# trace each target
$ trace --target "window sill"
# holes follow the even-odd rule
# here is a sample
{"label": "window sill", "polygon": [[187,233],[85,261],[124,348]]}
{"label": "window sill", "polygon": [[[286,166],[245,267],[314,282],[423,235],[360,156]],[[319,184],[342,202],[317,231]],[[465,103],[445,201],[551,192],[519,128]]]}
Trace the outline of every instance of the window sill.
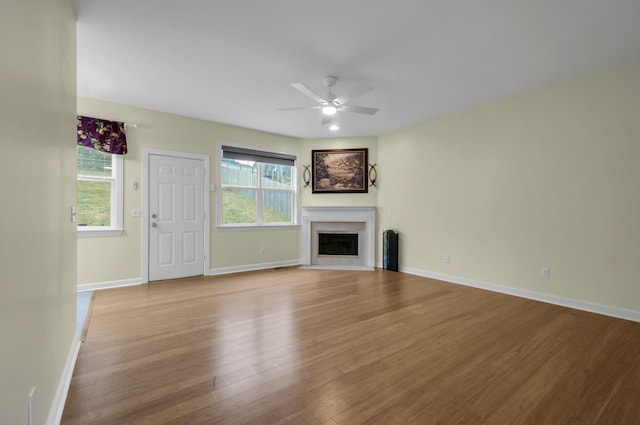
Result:
{"label": "window sill", "polygon": [[263,231],[286,230],[298,230],[302,227],[299,225],[285,224],[287,225],[236,225],[216,226],[216,231],[222,232],[245,231]]}
{"label": "window sill", "polygon": [[86,228],[82,229],[79,227],[77,231],[77,237],[80,238],[106,237],[115,237],[122,236],[124,229],[118,229],[110,228],[106,229],[92,228]]}

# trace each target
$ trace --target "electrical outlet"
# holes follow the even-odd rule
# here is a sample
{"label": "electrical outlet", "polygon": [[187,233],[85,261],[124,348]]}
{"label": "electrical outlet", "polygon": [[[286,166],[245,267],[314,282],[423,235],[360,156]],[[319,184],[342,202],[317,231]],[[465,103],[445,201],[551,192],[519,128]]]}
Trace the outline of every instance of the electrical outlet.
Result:
{"label": "electrical outlet", "polygon": [[261,247],[260,248],[260,253],[261,255],[264,254],[265,251],[265,247],[263,246]]}
{"label": "electrical outlet", "polygon": [[450,264],[451,262],[451,257],[447,255],[443,257],[443,262],[446,264]]}
{"label": "electrical outlet", "polygon": [[549,279],[550,277],[550,269],[548,268],[544,268],[544,267],[540,269],[540,277],[543,279]]}

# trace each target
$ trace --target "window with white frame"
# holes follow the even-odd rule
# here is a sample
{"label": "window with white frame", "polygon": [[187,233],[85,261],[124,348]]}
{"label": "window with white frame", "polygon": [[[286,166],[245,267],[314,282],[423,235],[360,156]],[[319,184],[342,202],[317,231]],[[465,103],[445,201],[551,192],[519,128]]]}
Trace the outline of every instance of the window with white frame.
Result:
{"label": "window with white frame", "polygon": [[77,150],[77,204],[76,219],[80,236],[103,236],[118,235],[122,233],[123,206],[123,155],[111,154],[87,147],[78,145]]}
{"label": "window with white frame", "polygon": [[296,157],[291,155],[222,144],[218,164],[220,187],[217,198],[218,202],[217,223],[219,227],[296,225]]}

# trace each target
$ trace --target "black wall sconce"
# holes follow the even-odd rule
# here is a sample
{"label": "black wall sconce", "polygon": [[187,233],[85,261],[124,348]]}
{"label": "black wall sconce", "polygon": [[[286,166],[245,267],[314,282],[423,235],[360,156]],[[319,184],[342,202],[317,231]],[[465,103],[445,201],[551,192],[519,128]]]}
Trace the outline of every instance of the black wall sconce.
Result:
{"label": "black wall sconce", "polygon": [[368,177],[370,184],[370,186],[376,186],[377,174],[377,170],[376,168],[377,164],[369,164],[369,170]]}
{"label": "black wall sconce", "polygon": [[304,183],[304,187],[309,187],[311,179],[311,174],[310,165],[303,165],[303,169],[302,178]]}

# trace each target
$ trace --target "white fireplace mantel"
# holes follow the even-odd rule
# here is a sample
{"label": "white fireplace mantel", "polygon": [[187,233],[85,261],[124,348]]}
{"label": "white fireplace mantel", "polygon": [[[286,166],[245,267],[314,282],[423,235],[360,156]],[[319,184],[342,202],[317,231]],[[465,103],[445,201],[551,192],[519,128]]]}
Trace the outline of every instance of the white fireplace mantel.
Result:
{"label": "white fireplace mantel", "polygon": [[375,219],[376,217],[376,207],[303,207],[301,213],[301,264],[307,266],[311,265],[311,259],[312,223],[317,222],[328,223],[332,222],[349,223],[365,223],[365,232],[364,258],[366,268],[372,269],[375,267],[376,227]]}

